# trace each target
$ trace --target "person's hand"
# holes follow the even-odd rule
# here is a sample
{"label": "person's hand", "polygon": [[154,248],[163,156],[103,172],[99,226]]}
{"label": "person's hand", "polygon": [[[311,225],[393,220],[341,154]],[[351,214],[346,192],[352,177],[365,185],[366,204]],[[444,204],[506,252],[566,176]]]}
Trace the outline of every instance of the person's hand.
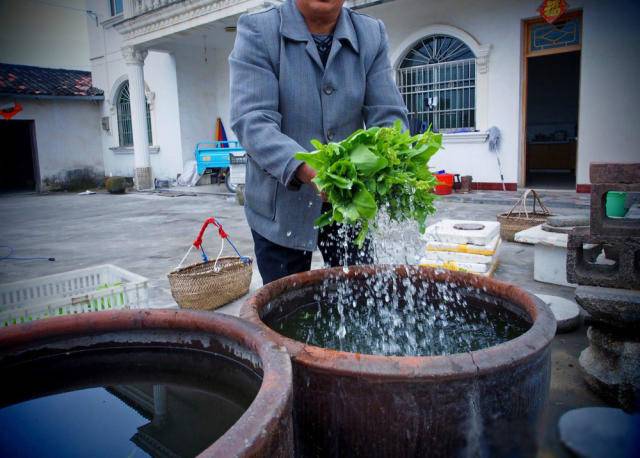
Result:
{"label": "person's hand", "polygon": [[312,168],[306,164],[302,164],[296,171],[296,176],[299,181],[303,183],[311,185],[319,195],[322,201],[325,202],[327,201],[327,197],[325,193],[318,190],[316,184],[312,181],[316,175],[316,171]]}
{"label": "person's hand", "polygon": [[304,164],[300,165],[296,171],[296,176],[299,181],[305,184],[313,184],[312,180],[316,175],[316,171],[308,165],[303,163]]}

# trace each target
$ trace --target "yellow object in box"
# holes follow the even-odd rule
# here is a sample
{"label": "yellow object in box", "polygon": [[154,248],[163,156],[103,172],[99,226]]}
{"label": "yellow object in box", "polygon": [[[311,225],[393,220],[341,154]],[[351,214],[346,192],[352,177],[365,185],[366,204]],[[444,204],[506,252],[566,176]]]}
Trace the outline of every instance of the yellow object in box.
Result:
{"label": "yellow object in box", "polygon": [[453,271],[468,272],[487,277],[492,276],[496,269],[498,264],[496,259],[491,265],[471,263],[460,263],[453,261],[444,261],[430,262],[425,260],[421,260],[419,265],[422,266],[449,270]]}

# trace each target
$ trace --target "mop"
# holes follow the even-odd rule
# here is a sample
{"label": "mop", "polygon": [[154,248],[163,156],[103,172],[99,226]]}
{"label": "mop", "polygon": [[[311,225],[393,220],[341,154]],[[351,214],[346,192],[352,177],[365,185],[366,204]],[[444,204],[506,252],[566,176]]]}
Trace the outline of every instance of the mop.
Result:
{"label": "mop", "polygon": [[489,150],[496,153],[496,155],[499,171],[503,189],[503,191],[506,191],[506,188],[504,180],[503,173],[499,156],[499,151],[501,136],[499,129],[495,125],[488,130],[488,134]]}

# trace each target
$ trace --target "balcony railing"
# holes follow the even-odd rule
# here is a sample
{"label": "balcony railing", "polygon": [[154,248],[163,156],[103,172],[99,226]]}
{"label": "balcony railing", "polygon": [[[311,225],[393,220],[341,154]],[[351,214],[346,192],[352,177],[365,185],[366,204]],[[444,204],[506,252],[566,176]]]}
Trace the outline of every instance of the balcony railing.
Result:
{"label": "balcony railing", "polygon": [[162,8],[171,4],[178,3],[185,0],[125,0],[124,13],[125,18],[135,17]]}

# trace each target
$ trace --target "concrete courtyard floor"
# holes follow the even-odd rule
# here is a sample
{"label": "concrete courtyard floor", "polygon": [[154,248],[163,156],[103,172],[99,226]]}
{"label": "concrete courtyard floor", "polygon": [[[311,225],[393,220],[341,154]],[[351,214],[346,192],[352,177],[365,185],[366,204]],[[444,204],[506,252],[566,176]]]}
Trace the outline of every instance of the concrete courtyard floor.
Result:
{"label": "concrete courtyard floor", "polygon": [[[253,256],[253,242],[241,208],[235,202],[235,198],[224,194],[223,188],[212,185],[203,189],[174,190],[170,192],[111,195],[102,192],[92,195],[79,195],[68,193],[43,195],[19,194],[0,196],[0,245],[13,247],[15,256],[55,257],[57,261],[0,261],[0,283],[4,283],[108,263],[112,264],[149,278],[150,306],[160,308],[177,307],[171,296],[166,274],[176,266],[194,239],[204,219],[213,215],[219,220],[243,254]],[[570,456],[558,440],[557,421],[561,414],[575,407],[606,405],[588,390],[580,373],[578,359],[580,351],[587,347],[586,326],[582,325],[577,331],[556,336],[552,345],[552,369],[551,388],[539,456]],[[501,245],[495,278],[513,283],[532,292],[573,298],[573,288],[540,283],[533,280],[533,246],[506,242]],[[446,218],[461,219],[495,220],[496,214],[508,210],[516,198],[515,194],[478,193],[478,195],[454,196],[437,201],[438,211],[432,221]],[[585,213],[589,200],[573,194],[551,195],[549,205],[556,214],[568,215]],[[219,241],[212,230],[205,240],[208,256],[215,256],[219,248]],[[219,310],[236,316],[245,297]],[[261,286],[261,278],[255,269],[251,287],[252,292]],[[312,268],[322,267],[321,258],[316,251]],[[0,249],[0,257],[6,253],[6,249]],[[190,261],[199,260],[194,254]]]}

